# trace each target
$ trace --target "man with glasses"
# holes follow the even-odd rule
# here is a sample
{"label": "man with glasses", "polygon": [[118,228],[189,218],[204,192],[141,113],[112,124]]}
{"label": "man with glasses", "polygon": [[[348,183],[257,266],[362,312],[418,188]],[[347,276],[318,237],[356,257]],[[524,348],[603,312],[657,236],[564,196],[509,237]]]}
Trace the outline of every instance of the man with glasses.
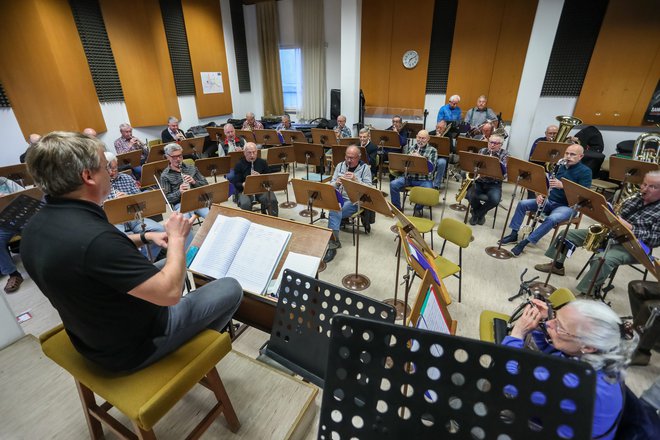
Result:
{"label": "man with glasses", "polygon": [[[645,175],[639,194],[631,197],[622,204],[619,219],[635,234],[636,238],[650,249],[657,247],[660,243],[660,171],[652,171]],[[594,288],[600,287],[614,269],[621,265],[635,263],[636,260],[621,243],[614,243],[609,248],[603,264],[594,284]],[[581,293],[587,293],[598,268],[602,251],[590,259],[590,269],[577,286],[577,290]],[[565,274],[564,262],[566,258],[565,249],[555,264],[549,263],[536,265],[535,269],[544,273],[551,272],[561,276]],[[570,229],[565,239],[577,247],[582,246],[587,238],[588,229]],[[559,239],[550,245],[544,256],[554,259]]]}
{"label": "man with glasses", "polygon": [[461,120],[461,110],[458,104],[461,99],[459,95],[453,95],[449,98],[449,102],[440,108],[438,114],[437,118],[437,122],[444,121],[447,123],[453,123],[455,124]]}
{"label": "man with glasses", "polygon": [[[416,137],[416,144],[411,147],[404,147],[403,154],[410,154],[418,156],[422,156],[426,158],[430,169],[427,174],[420,174],[408,173],[407,179],[403,174],[390,182],[390,190],[391,202],[397,209],[402,210],[400,199],[400,192],[406,187],[418,186],[430,188],[433,186],[433,170],[437,162],[437,150],[428,143],[430,139],[428,132],[425,130],[420,130]],[[421,206],[415,206],[415,212],[421,211]]]}
{"label": "man with glasses", "polygon": [[[164,150],[166,158],[170,165],[164,169],[160,177],[160,182],[163,190],[169,203],[175,211],[179,211],[181,203],[181,194],[190,189],[208,185],[207,180],[194,165],[189,165],[183,162],[183,153],[181,145],[170,143],[165,146]],[[208,214],[209,208],[202,208],[193,212],[204,219]],[[193,217],[191,213],[184,213],[185,218]]]}
{"label": "man with glasses", "polygon": [[[591,186],[592,175],[590,169],[579,161],[583,158],[584,149],[579,145],[574,143],[566,149],[564,158],[565,164],[558,167],[557,173],[549,182],[549,192],[547,202],[540,194],[534,199],[523,200],[518,204],[513,218],[510,223],[511,233],[500,240],[503,245],[517,243],[511,251],[515,257],[520,255],[527,244],[531,243],[535,244],[548,232],[560,223],[566,221],[571,217],[573,210],[569,207],[561,179],[564,178],[587,188]],[[546,216],[544,221],[526,238],[518,243],[518,233],[527,212],[536,212],[539,206],[543,206],[543,212]]]}
{"label": "man with glasses", "polygon": [[349,217],[357,211],[357,205],[350,200],[341,179],[348,180],[370,185],[372,176],[369,166],[361,160],[361,154],[360,150],[357,146],[353,145],[347,148],[345,154],[345,161],[338,164],[335,168],[330,184],[334,186],[342,195],[343,201],[340,201],[342,207],[342,211],[330,211],[328,221],[328,228],[333,231],[333,235],[329,245],[329,249],[324,260],[327,262],[331,261],[336,255],[336,249],[341,247],[339,236],[339,232],[341,220]]}
{"label": "man with glasses", "polygon": [[[472,212],[470,220],[470,225],[483,225],[485,222],[485,216],[488,211],[496,207],[501,200],[502,190],[502,180],[498,180],[490,177],[480,177],[475,180],[473,189],[468,197]],[[499,160],[503,175],[506,176],[507,168],[507,163],[509,155],[507,150],[502,149],[503,139],[500,135],[491,135],[488,142],[488,147],[480,149],[479,154],[497,157]]]}
{"label": "man with glasses", "polygon": [[270,192],[265,192],[255,195],[245,195],[243,192],[244,188],[244,184],[248,176],[253,175],[267,174],[269,167],[267,161],[260,157],[256,144],[252,142],[245,143],[243,151],[243,156],[233,169],[230,182],[234,185],[238,194],[237,200],[239,207],[244,210],[251,211],[253,201],[258,201],[261,206],[261,211],[264,215],[267,213],[276,217],[278,216],[279,207],[277,199],[274,193]]}
{"label": "man with glasses", "polygon": [[[402,130],[403,124],[402,117],[398,115],[394,115],[391,121],[392,125],[386,129],[397,132],[399,136],[400,146],[403,147],[407,145],[408,137],[408,130]],[[397,150],[390,148],[385,148],[385,152],[396,152]]]}

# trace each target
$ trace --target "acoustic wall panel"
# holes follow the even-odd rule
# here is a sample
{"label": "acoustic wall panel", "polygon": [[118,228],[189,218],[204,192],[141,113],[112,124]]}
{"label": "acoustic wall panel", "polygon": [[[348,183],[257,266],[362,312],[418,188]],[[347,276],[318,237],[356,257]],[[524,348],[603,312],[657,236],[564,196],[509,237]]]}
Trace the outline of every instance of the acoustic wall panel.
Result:
{"label": "acoustic wall panel", "polygon": [[447,90],[447,82],[448,80],[455,21],[458,0],[436,0],[435,5],[427,76],[426,93],[433,94],[445,94]]}
{"label": "acoustic wall panel", "polygon": [[184,21],[182,5],[180,0],[160,0],[161,11],[172,67],[176,90],[178,96],[189,95],[195,95],[195,88],[188,44],[187,30]]}

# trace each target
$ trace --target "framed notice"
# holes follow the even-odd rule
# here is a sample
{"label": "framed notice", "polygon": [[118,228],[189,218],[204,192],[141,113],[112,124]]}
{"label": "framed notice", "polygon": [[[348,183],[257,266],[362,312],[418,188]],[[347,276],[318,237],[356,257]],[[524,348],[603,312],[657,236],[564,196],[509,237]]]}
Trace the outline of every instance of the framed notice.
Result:
{"label": "framed notice", "polygon": [[201,76],[202,86],[204,94],[208,94],[223,93],[222,72],[200,72]]}

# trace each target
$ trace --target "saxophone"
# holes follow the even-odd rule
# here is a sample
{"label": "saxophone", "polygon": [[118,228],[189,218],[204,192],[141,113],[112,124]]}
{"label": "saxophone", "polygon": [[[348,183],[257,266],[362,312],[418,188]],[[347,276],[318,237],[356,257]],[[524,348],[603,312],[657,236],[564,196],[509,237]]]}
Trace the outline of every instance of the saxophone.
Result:
{"label": "saxophone", "polygon": [[469,188],[472,184],[479,176],[473,176],[470,172],[466,173],[466,177],[463,182],[458,193],[456,194],[455,199],[459,205],[465,197],[467,192]]}
{"label": "saxophone", "polygon": [[[594,253],[603,248],[609,234],[609,228],[601,224],[596,223],[590,226],[584,241],[583,248],[588,251]],[[634,192],[633,194],[621,199],[613,208],[614,214],[618,216],[624,203],[638,196],[640,192]]]}

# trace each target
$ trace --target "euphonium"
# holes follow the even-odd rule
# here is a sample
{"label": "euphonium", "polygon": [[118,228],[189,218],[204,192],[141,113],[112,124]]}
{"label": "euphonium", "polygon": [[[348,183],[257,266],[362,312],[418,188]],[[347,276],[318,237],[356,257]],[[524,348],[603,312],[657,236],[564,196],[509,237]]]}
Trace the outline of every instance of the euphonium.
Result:
{"label": "euphonium", "polygon": [[594,224],[589,226],[586,238],[583,245],[584,249],[590,252],[596,252],[603,247],[605,241],[609,233],[609,229],[601,224]]}
{"label": "euphonium", "polygon": [[455,198],[456,202],[460,204],[465,197],[468,190],[471,185],[479,176],[473,177],[472,178],[471,173],[466,173],[466,177],[463,182],[459,191],[456,195]]}
{"label": "euphonium", "polygon": [[660,133],[654,132],[642,133],[636,140],[634,144],[632,159],[648,162],[660,163],[660,156],[657,148],[645,148],[647,143],[652,142],[658,144],[660,143]]}
{"label": "euphonium", "polygon": [[581,125],[583,120],[570,116],[560,116],[562,115],[556,117],[556,119],[559,123],[559,129],[554,141],[555,142],[564,143],[569,133],[576,125]]}

